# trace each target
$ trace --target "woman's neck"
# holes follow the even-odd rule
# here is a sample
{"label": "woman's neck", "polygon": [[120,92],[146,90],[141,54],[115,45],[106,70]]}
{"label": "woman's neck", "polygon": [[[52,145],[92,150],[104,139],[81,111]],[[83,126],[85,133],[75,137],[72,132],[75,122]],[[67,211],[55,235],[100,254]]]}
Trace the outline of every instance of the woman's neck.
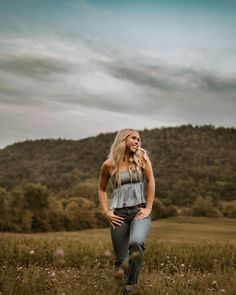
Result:
{"label": "woman's neck", "polygon": [[126,151],[123,158],[123,162],[125,163],[129,163],[130,153],[127,151]]}

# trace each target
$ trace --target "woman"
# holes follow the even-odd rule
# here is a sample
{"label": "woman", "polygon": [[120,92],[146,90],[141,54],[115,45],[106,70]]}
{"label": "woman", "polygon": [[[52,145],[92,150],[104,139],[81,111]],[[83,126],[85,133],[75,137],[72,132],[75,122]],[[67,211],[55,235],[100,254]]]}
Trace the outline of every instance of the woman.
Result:
{"label": "woman", "polygon": [[[125,275],[126,285],[124,292],[125,294],[137,283],[143,256],[145,239],[150,228],[151,220],[150,216],[155,192],[155,184],[152,167],[151,163],[144,149],[141,148],[141,142],[139,134],[135,129],[123,129],[118,132],[112,145],[108,158],[103,164],[101,170],[99,186],[99,198],[102,209],[106,217],[110,223],[111,236],[115,255],[115,269],[119,270],[124,261],[129,261]],[[114,188],[110,205],[108,205],[108,200],[106,191],[108,182],[111,177]]]}

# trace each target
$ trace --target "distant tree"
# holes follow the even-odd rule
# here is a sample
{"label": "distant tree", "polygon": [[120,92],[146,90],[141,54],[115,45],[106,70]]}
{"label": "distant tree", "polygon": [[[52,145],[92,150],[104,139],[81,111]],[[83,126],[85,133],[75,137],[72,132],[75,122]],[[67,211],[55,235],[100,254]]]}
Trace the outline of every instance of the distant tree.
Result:
{"label": "distant tree", "polygon": [[21,186],[17,186],[13,191],[11,200],[10,209],[11,218],[13,225],[15,231],[24,232],[34,232],[47,231],[51,229],[49,222],[48,209],[48,191],[46,187],[40,184],[36,183],[31,183]]}
{"label": "distant tree", "polygon": [[74,187],[73,191],[73,195],[78,197],[82,197],[90,200],[97,201],[96,203],[98,204],[97,192],[98,190],[98,179],[94,178],[90,178],[80,182]]}
{"label": "distant tree", "polygon": [[11,228],[9,216],[9,209],[10,195],[5,189],[0,187],[0,205],[1,203],[0,210],[0,231],[10,230]]}
{"label": "distant tree", "polygon": [[165,206],[161,201],[161,200],[155,198],[153,204],[153,206],[151,214],[153,220],[162,218],[166,218],[171,216],[175,216],[177,214],[176,207],[171,205],[172,206]]}
{"label": "distant tree", "polygon": [[48,213],[49,219],[48,221],[52,230],[55,231],[61,231],[65,230],[64,222],[64,218],[63,205],[61,201],[55,199],[57,198],[50,196],[48,199]]}
{"label": "distant tree", "polygon": [[218,205],[220,211],[222,212],[223,216],[225,216],[231,218],[236,218],[236,200],[232,200],[234,201],[220,201]]}
{"label": "distant tree", "polygon": [[23,225],[24,221],[23,222],[23,217],[25,213],[25,209],[24,208],[25,204],[25,200],[22,187],[19,185],[12,190],[11,195],[10,203],[9,208],[9,213],[12,230],[16,232],[20,232],[24,231],[24,227],[31,230],[32,223],[29,220],[30,224],[28,225]]}
{"label": "distant tree", "polygon": [[49,223],[48,204],[49,206],[48,201],[49,193],[46,186],[36,183],[28,183],[30,184],[26,184],[23,188],[23,193],[25,200],[25,204],[24,209],[28,210],[32,212],[32,231],[35,232],[47,231],[51,230],[51,227]]}
{"label": "distant tree", "polygon": [[203,216],[214,217],[219,216],[219,211],[218,213],[217,208],[214,207],[212,197],[208,196],[205,198],[204,198],[200,196],[195,201],[190,211],[192,216]]}
{"label": "distant tree", "polygon": [[94,211],[95,205],[94,203],[84,198],[71,198],[67,205],[66,206],[65,211],[65,215],[67,222],[66,227],[71,230],[71,229],[75,230],[94,227],[96,223],[95,215]]}
{"label": "distant tree", "polygon": [[38,183],[28,183],[30,184],[26,184],[23,188],[23,192],[25,200],[24,204],[24,208],[27,209],[34,211],[37,211],[48,207],[48,200],[49,194],[46,186],[44,186]]}

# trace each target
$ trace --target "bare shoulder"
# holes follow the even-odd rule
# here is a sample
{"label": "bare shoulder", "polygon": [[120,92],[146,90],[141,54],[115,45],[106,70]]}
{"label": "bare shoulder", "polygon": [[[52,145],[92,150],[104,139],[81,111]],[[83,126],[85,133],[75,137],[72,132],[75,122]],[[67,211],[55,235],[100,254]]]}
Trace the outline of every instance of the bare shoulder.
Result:
{"label": "bare shoulder", "polygon": [[113,168],[113,161],[111,159],[107,159],[107,161],[106,159],[102,165],[102,168],[101,168],[103,171],[109,173],[110,175]]}
{"label": "bare shoulder", "polygon": [[104,161],[101,168],[100,175],[99,183],[100,189],[105,191],[106,189],[107,184],[111,176],[112,162],[111,160],[108,160]]}

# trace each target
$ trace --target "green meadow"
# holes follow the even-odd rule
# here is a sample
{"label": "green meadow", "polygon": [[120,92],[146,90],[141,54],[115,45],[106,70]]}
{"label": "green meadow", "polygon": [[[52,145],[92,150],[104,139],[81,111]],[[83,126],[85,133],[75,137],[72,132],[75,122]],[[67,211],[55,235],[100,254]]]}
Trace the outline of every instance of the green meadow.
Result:
{"label": "green meadow", "polygon": [[[75,232],[65,232],[30,234],[0,233],[0,295],[16,294],[23,295],[42,294],[69,295],[120,294],[123,286],[122,272],[115,274],[112,268],[113,262],[113,253],[108,228],[103,229],[94,229]],[[139,286],[132,294],[162,295],[219,294],[236,295],[236,219],[188,217],[174,217],[153,222],[151,231],[147,240],[143,266],[139,281]]]}

